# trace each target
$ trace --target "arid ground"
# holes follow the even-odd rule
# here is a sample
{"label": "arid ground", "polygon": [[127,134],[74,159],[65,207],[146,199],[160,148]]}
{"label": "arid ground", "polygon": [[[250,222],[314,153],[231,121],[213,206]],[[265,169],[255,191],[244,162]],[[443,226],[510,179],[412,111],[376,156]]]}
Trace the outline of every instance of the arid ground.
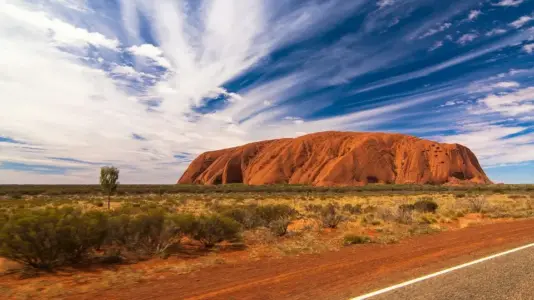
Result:
{"label": "arid ground", "polygon": [[107,209],[106,198],[97,192],[60,195],[5,194],[0,202],[4,235],[11,216],[30,211],[73,209],[83,215],[97,211],[110,218],[109,224],[114,224],[113,217],[129,216],[137,220],[155,211],[162,212],[166,218],[188,215],[203,220],[201,216],[219,216],[238,224],[236,235],[208,246],[198,232],[184,234],[164,251],[138,251],[153,249],[140,243],[139,232],[134,232],[137,239],[127,238],[131,232],[118,237],[109,233],[99,248],[91,248],[78,260],[41,269],[14,262],[7,257],[1,259],[0,292],[9,299],[307,299],[347,299],[391,284],[501,250],[534,241],[534,195],[530,186],[493,186],[489,188],[452,188],[429,191],[407,188],[391,191],[369,188],[338,190],[313,190],[289,192],[282,187],[265,191],[196,192],[123,194],[112,197],[111,210]]}

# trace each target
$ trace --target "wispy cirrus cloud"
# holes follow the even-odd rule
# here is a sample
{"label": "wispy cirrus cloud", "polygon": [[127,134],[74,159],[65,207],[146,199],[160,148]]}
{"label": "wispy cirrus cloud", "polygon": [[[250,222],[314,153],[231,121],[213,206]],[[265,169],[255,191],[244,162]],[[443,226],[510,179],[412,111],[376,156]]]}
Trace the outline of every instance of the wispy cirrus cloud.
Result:
{"label": "wispy cirrus cloud", "polygon": [[477,19],[480,16],[481,12],[480,10],[471,10],[468,16],[468,20],[472,21],[473,20]]}
{"label": "wispy cirrus cloud", "polygon": [[534,20],[534,17],[530,16],[521,16],[521,17],[514,21],[509,24],[511,26],[516,28],[520,28],[522,27],[533,20]]}
{"label": "wispy cirrus cloud", "polygon": [[438,33],[442,32],[446,30],[452,26],[452,23],[445,23],[429,30],[419,37],[419,39],[423,39],[434,35]]}
{"label": "wispy cirrus cloud", "polygon": [[458,38],[458,39],[456,42],[461,45],[464,45],[473,41],[480,36],[476,33],[467,33]]}
{"label": "wispy cirrus cloud", "polygon": [[[404,132],[426,136],[437,131],[435,114],[450,120],[442,124],[444,131],[458,130],[453,125],[463,120],[513,118],[519,120],[527,116],[509,106],[529,105],[528,101],[510,101],[528,89],[528,63],[516,54],[525,53],[530,33],[508,25],[508,33],[481,34],[510,23],[481,24],[496,17],[476,0],[466,0],[459,4],[418,0],[402,1],[346,1],[336,0],[287,2],[273,1],[186,1],[158,2],[139,0],[102,3],[98,6],[90,1],[47,1],[41,3],[5,0],[0,6],[0,137],[0,182],[78,182],[94,182],[99,165],[112,164],[121,168],[121,182],[142,183],[173,182],[194,156],[201,152],[264,139],[295,136],[321,130],[371,130]],[[453,42],[478,31],[477,42],[465,47]],[[475,91],[470,83],[493,77],[485,83],[490,89]],[[487,165],[501,163],[497,156],[482,161]],[[418,15],[431,5],[433,13]],[[464,134],[479,130],[468,126]],[[504,128],[522,127],[509,122]]]}
{"label": "wispy cirrus cloud", "polygon": [[162,67],[169,69],[171,68],[171,64],[163,55],[163,51],[157,47],[151,44],[144,44],[140,45],[134,45],[127,49],[128,51],[137,56],[150,59]]}
{"label": "wispy cirrus cloud", "polygon": [[518,6],[524,2],[526,0],[502,0],[492,5],[499,6],[504,6],[502,7],[511,6]]}
{"label": "wispy cirrus cloud", "polygon": [[527,44],[523,46],[523,50],[528,53],[531,54],[534,50],[534,44]]}
{"label": "wispy cirrus cloud", "polygon": [[534,87],[526,87],[528,88],[521,89],[511,93],[503,94],[492,94],[487,96],[478,102],[484,105],[491,110],[508,116],[515,116],[529,114],[534,112]]}
{"label": "wispy cirrus cloud", "polygon": [[484,35],[488,36],[492,36],[499,35],[503,34],[507,32],[505,29],[497,28],[495,28],[489,31]]}

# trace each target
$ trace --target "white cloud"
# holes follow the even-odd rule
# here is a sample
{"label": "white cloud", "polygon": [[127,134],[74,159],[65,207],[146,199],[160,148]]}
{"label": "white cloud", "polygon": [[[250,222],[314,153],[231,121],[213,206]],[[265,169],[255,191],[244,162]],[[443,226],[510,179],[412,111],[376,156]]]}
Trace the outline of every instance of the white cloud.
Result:
{"label": "white cloud", "polygon": [[288,120],[289,120],[293,122],[295,124],[303,124],[304,122],[303,118],[297,117],[288,116],[283,119]]}
{"label": "white cloud", "polygon": [[516,88],[520,86],[521,85],[517,82],[509,81],[505,82],[499,82],[492,85],[493,88]]}
{"label": "white cloud", "polygon": [[170,69],[171,65],[169,61],[164,57],[162,50],[155,46],[151,44],[143,44],[139,46],[135,45],[127,49],[129,51],[133,54],[139,56],[149,58],[156,62],[159,65],[168,69]]}
{"label": "white cloud", "polygon": [[530,134],[520,135],[515,137],[505,138],[509,136],[521,132],[528,128],[517,126],[513,127],[499,126],[486,123],[481,124],[463,125],[462,130],[465,133],[437,138],[441,141],[449,143],[458,143],[467,146],[474,152],[481,163],[486,167],[504,164],[517,163],[534,160],[534,135]]}
{"label": "white cloud", "polygon": [[507,116],[516,116],[530,113],[534,111],[534,87],[530,87],[521,89],[514,92],[500,95],[494,94],[489,95],[479,101],[479,103],[487,107],[492,111],[500,113]]}
{"label": "white cloud", "polygon": [[496,29],[493,29],[485,34],[487,36],[492,36],[499,35],[503,34],[507,32],[506,30],[498,28],[494,28]]}
{"label": "white cloud", "polygon": [[429,30],[421,36],[420,35],[419,39],[422,39],[436,34],[440,32],[442,32],[446,30],[452,26],[452,23],[445,23],[440,25],[436,28],[433,28]]}
{"label": "white cloud", "polygon": [[486,79],[474,83],[469,86],[469,93],[481,93],[490,92],[494,90],[501,89],[514,89],[520,87],[520,83],[513,81],[503,81],[491,83],[494,79],[502,78],[505,76],[497,76]]}
{"label": "white cloud", "polygon": [[433,46],[430,49],[429,47],[429,51],[433,51],[437,49],[442,47],[444,45],[443,41],[438,41],[436,42],[435,42]]}
{"label": "white cloud", "polygon": [[534,50],[534,43],[530,44],[527,44],[523,46],[523,50],[528,53],[531,54]]}
{"label": "white cloud", "polygon": [[139,74],[130,66],[118,65],[113,68],[112,73],[126,75],[126,76],[139,77]]}
{"label": "white cloud", "polygon": [[43,12],[29,10],[7,3],[2,6],[0,13],[6,20],[10,20],[17,23],[19,27],[30,32],[42,35],[51,35],[53,41],[61,45],[79,47],[84,47],[88,45],[92,45],[98,47],[105,47],[116,51],[119,45],[119,40],[108,38],[102,34],[97,32],[90,32],[85,29],[76,27],[57,18],[50,16]]}
{"label": "white cloud", "polygon": [[477,38],[478,38],[478,34],[474,33],[469,33],[461,36],[457,41],[458,44],[463,45],[467,44],[467,43],[471,42]]}
{"label": "white cloud", "polygon": [[501,1],[492,5],[499,6],[519,6],[520,4],[524,2],[524,0],[501,0]]}
{"label": "white cloud", "polygon": [[479,10],[471,10],[468,16],[469,21],[470,20],[474,20],[478,18],[478,17],[481,13],[481,11]]}
{"label": "white cloud", "polygon": [[[351,94],[357,94],[377,89],[396,84],[417,78],[421,78],[448,68],[471,60],[511,45],[516,45],[517,43],[530,38],[530,34],[517,33],[514,35],[502,39],[479,50],[473,51],[463,55],[455,57],[447,61],[442,62],[436,65],[433,65],[419,70],[378,81],[368,86],[354,90]],[[518,72],[522,72],[522,70],[517,70]]]}
{"label": "white cloud", "polygon": [[92,11],[89,7],[87,1],[88,0],[51,0],[54,2],[63,6],[64,7],[80,12],[88,12]]}
{"label": "white cloud", "polygon": [[396,0],[378,0],[377,3],[377,7],[378,5],[380,9],[381,8],[392,5],[394,4]]}
{"label": "white cloud", "polygon": [[523,16],[512,22],[509,25],[516,28],[520,28],[524,26],[526,24],[533,20],[534,20],[534,18],[530,16]]}

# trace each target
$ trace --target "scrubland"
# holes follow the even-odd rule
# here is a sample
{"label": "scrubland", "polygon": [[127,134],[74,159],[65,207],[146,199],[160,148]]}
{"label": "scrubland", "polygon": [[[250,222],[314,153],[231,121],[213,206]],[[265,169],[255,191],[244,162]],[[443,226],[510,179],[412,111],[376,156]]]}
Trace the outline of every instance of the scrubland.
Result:
{"label": "scrubland", "polygon": [[198,188],[149,186],[124,188],[122,193],[111,198],[111,210],[107,209],[106,198],[91,186],[79,188],[37,187],[10,186],[0,190],[0,262],[0,293],[14,299],[51,298],[104,289],[111,289],[176,274],[183,274],[215,265],[232,265],[260,259],[283,259],[288,256],[339,250],[343,247],[361,247],[354,244],[380,243],[384,244],[395,243],[419,234],[429,234],[481,224],[534,217],[534,189],[530,186],[493,186],[473,188],[403,186],[343,188],[315,188],[300,186],[254,187],[233,186]]}

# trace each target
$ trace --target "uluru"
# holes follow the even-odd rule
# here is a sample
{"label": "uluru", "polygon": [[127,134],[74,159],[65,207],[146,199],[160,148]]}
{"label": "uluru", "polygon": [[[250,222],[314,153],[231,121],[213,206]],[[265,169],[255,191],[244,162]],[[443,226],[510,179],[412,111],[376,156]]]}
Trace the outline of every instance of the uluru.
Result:
{"label": "uluru", "polygon": [[492,183],[486,175],[473,152],[463,145],[440,143],[402,134],[362,132],[345,132],[329,131],[310,134],[294,138],[288,138],[256,142],[232,148],[206,152],[200,155],[192,162],[178,181],[179,184],[216,184],[243,183],[249,185],[284,184],[301,184],[317,186],[340,186],[363,185],[371,183],[390,184],[488,184]]}

